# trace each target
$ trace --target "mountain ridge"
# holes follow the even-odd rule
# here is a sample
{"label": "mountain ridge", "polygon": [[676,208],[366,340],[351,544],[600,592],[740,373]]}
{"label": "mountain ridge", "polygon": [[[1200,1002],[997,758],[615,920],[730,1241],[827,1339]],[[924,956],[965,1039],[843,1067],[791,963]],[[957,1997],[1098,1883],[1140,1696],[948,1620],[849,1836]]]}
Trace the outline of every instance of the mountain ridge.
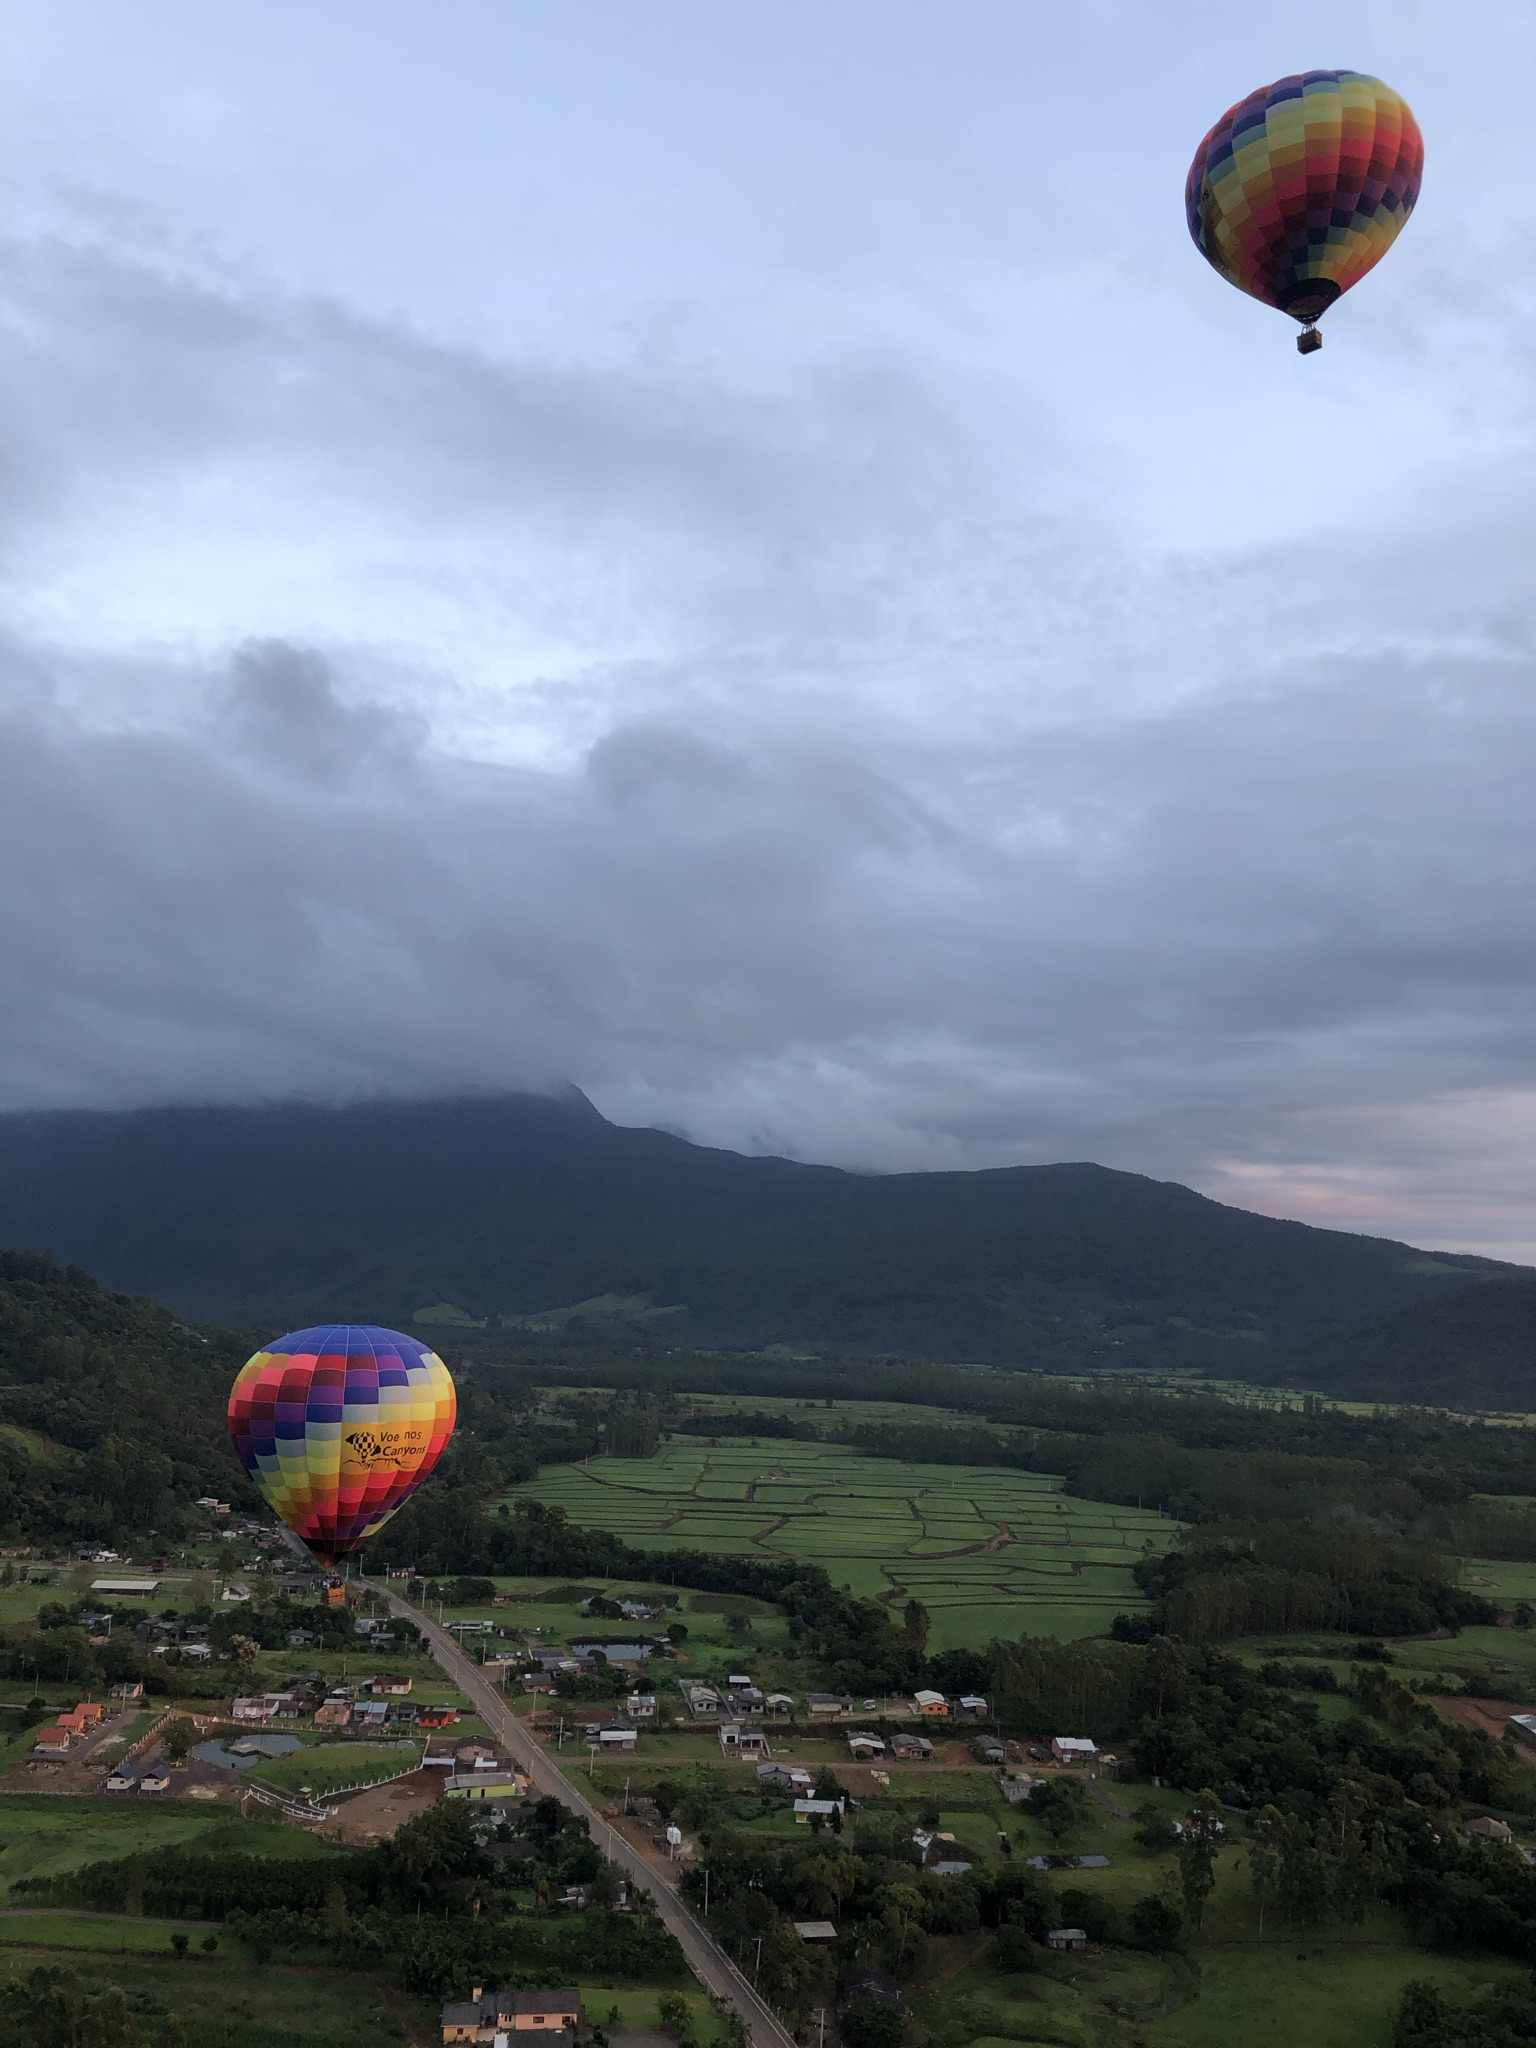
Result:
{"label": "mountain ridge", "polygon": [[342,1311],[405,1324],[434,1306],[508,1333],[558,1313],[565,1337],[663,1334],[668,1344],[756,1348],[779,1343],[838,1352],[1063,1368],[1139,1363],[1279,1378],[1320,1341],[1524,1269],[1250,1214],[1181,1185],[1080,1161],[886,1176],[700,1146],[672,1133],[613,1125],[576,1089],[557,1095],[463,1095],[427,1101],[23,1112],[0,1116],[0,1243],[37,1245],[99,1273],[109,1286],[167,1301],[184,1314],[227,1324],[300,1323]]}

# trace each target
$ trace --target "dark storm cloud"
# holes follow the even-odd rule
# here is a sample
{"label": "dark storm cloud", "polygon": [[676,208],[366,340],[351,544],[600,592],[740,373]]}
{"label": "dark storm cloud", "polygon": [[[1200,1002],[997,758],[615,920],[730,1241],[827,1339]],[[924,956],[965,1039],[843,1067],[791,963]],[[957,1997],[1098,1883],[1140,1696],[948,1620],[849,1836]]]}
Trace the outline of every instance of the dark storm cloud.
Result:
{"label": "dark storm cloud", "polygon": [[[1083,1156],[1193,1180],[1238,1201],[1445,1241],[1529,1248],[1533,1176],[1508,1134],[1536,1125],[1536,995],[1529,471],[1520,446],[1426,448],[1415,489],[1357,506],[1347,474],[1313,518],[1254,537],[1200,526],[1209,453],[1159,470],[1167,540],[1116,527],[1141,478],[1036,400],[888,347],[832,350],[756,384],[684,361],[498,357],[219,272],[57,236],[17,240],[6,255],[0,381],[10,412],[0,534],[13,620],[0,657],[0,937],[7,961],[0,1104],[130,1101],[581,1082],[615,1116],[875,1168]],[[1474,400],[1515,419],[1530,393],[1518,379]]]}

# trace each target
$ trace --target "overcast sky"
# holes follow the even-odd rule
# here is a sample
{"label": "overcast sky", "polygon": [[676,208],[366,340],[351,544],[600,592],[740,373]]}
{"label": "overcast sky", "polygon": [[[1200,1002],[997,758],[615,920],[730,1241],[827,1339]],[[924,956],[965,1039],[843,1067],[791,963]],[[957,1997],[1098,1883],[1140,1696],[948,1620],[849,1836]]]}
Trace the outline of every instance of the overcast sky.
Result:
{"label": "overcast sky", "polygon": [[[0,130],[0,1107],[579,1082],[614,1119],[867,1168],[1095,1158],[1278,1213],[1536,1260],[1535,231],[1527,118],[1536,24],[1508,4],[1146,5],[635,0],[229,0],[10,0]],[[1327,319],[1322,354],[1298,359],[1291,324],[1223,285],[1188,243],[1182,181],[1199,136],[1243,92],[1312,64],[1377,71],[1414,105],[1427,139],[1424,199],[1389,260]]]}

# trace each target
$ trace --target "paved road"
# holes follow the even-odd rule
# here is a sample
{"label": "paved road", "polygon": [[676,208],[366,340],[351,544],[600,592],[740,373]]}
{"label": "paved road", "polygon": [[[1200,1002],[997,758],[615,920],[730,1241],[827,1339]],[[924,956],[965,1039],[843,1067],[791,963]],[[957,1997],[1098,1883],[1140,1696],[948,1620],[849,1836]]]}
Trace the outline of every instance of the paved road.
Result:
{"label": "paved road", "polygon": [[664,1923],[677,1939],[692,1970],[707,1990],[731,2005],[743,2018],[752,2048],[793,2048],[794,2037],[715,1941],[669,1880],[610,1826],[516,1718],[506,1700],[452,1636],[398,1594],[376,1580],[367,1581],[368,1590],[421,1629],[433,1657],[473,1703],[501,1745],[528,1772],[541,1795],[552,1796],[591,1825],[594,1840],[631,1881],[649,1892]]}

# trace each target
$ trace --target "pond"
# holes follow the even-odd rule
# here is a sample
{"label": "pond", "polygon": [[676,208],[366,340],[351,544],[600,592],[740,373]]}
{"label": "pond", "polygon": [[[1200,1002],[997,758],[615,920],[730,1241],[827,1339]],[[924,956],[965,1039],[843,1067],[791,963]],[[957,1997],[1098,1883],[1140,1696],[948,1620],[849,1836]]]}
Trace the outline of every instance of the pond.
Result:
{"label": "pond", "polygon": [[190,1753],[193,1759],[221,1768],[238,1771],[248,1770],[274,1758],[289,1754],[302,1746],[299,1738],[289,1735],[263,1735],[238,1737],[232,1747],[220,1741],[208,1741],[194,1747]]}

